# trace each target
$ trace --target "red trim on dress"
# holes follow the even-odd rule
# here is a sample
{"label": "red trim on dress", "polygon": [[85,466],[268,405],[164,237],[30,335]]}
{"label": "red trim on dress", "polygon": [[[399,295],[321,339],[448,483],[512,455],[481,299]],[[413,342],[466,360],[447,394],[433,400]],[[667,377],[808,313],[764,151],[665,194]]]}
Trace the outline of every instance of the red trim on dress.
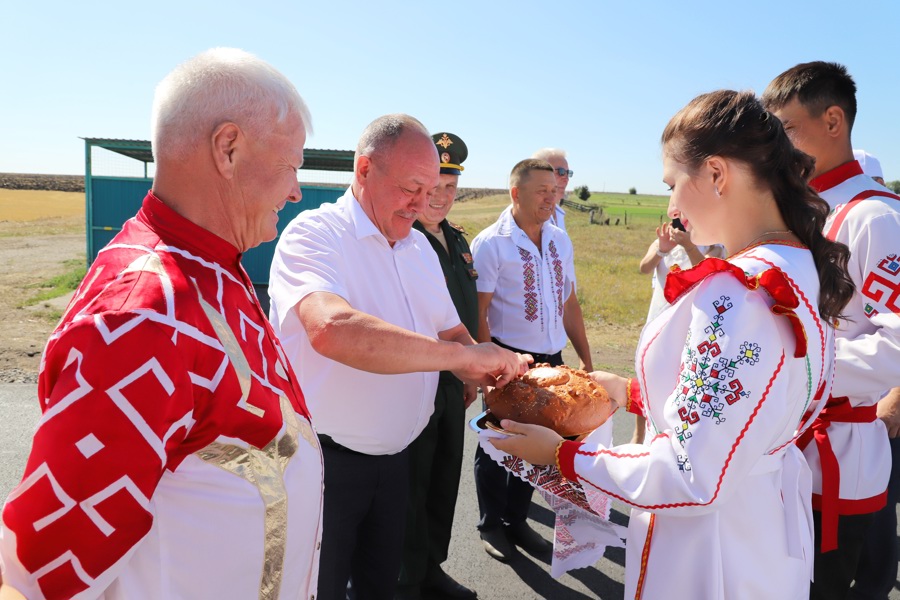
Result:
{"label": "red trim on dress", "polygon": [[655,524],[656,515],[651,513],[649,521],[647,533],[641,557],[640,572],[636,588],[635,596],[635,600],[641,600],[642,598],[643,590],[649,557],[652,536]]}
{"label": "red trim on dress", "polygon": [[855,176],[864,174],[863,169],[856,160],[852,160],[841,165],[827,172],[817,176],[810,181],[809,184],[818,194],[834,187]]}
{"label": "red trim on dress", "polygon": [[[781,358],[760,399],[734,443],[724,463],[717,482],[715,490],[708,502],[692,502],[670,503],[651,505],[642,505],[602,487],[581,476],[579,478],[583,484],[588,484],[607,495],[620,500],[630,505],[646,510],[655,510],[693,506],[707,506],[713,503],[716,499],[720,490],[726,471],[737,448],[758,414],[783,366],[785,361],[785,355],[782,351]],[[668,439],[668,435],[658,435],[651,444],[664,437]],[[618,458],[608,451],[601,450],[597,454],[606,454]],[[639,456],[633,455],[622,455],[630,458]]]}
{"label": "red trim on dress", "polygon": [[[610,456],[616,458],[640,458],[649,456],[649,451],[634,453],[624,453],[616,452],[612,450],[604,448],[592,451],[586,450],[580,448],[576,450],[575,454],[583,456]],[[658,435],[653,438],[653,442],[659,437],[666,437],[668,436]]]}
{"label": "red trim on dress", "polygon": [[791,247],[800,249],[809,250],[806,245],[799,242],[795,242],[790,240],[778,239],[774,239],[772,240],[766,240],[755,243],[748,246],[729,257],[728,260],[732,260],[737,257],[744,256],[751,251],[757,248],[768,245],[774,245]]}
{"label": "red trim on dress", "polygon": [[574,460],[576,455],[582,444],[578,442],[565,440],[559,446],[557,452],[557,466],[561,474],[570,481],[577,482],[579,478],[574,466]]}
{"label": "red trim on dress", "polygon": [[[645,357],[649,349],[657,338],[662,333],[662,328],[660,328],[649,342],[644,346],[644,350],[640,357],[641,370],[642,377],[641,381],[642,385],[638,389],[647,389],[646,374],[647,370],[644,366]],[[649,414],[649,409],[642,414],[648,418],[648,422],[652,424],[654,429],[656,428],[652,421]]]}

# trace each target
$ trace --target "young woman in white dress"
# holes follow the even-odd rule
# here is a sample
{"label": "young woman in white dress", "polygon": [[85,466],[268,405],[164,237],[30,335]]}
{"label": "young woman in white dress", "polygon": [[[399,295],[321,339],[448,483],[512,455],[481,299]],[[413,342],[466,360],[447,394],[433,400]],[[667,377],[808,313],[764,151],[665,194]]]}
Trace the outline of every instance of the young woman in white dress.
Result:
{"label": "young woman in white dress", "polygon": [[591,374],[623,408],[647,418],[645,442],[606,447],[588,438],[582,443],[565,441],[548,428],[503,421],[503,428],[521,435],[493,441],[496,447],[535,464],[556,464],[566,477],[632,505],[626,553],[626,598],[791,599],[808,597],[813,553],[809,467],[793,442],[823,406],[830,387],[834,348],[832,324],[850,298],[854,288],[844,271],[849,254],[846,246],[826,240],[821,233],[829,208],[805,183],[814,161],[793,147],[780,124],[750,92],[719,91],[697,97],[671,119],[663,134],[664,180],[671,188],[669,216],[680,218],[696,244],[722,244],[734,253],[726,260],[712,258],[668,278],[665,291],[670,307],[645,327],[637,349],[634,379],[598,371]]}

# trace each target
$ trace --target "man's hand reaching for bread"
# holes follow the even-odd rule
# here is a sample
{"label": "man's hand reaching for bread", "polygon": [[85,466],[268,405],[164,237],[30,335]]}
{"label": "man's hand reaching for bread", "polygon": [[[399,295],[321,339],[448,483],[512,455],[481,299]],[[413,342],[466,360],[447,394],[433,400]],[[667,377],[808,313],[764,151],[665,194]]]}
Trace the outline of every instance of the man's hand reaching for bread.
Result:
{"label": "man's hand reaching for bread", "polygon": [[484,387],[488,386],[502,387],[515,378],[525,373],[533,359],[530,355],[515,353],[488,342],[462,347],[461,362],[457,368],[451,369],[454,374],[465,383],[471,383]]}

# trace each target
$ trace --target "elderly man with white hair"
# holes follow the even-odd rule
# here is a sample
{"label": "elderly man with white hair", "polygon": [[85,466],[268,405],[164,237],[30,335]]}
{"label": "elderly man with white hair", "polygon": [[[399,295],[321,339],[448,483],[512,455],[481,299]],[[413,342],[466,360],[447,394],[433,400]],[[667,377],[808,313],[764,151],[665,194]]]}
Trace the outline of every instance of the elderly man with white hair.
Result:
{"label": "elderly man with white hair", "polygon": [[316,593],[323,489],[322,457],[300,386],[260,306],[240,259],[243,252],[276,236],[279,209],[300,199],[297,177],[310,120],[305,104],[292,84],[270,65],[240,50],[214,48],[177,67],[158,85],[153,110],[153,145],[158,174],[140,210],[97,257],[48,343],[41,364],[38,394],[42,412],[23,480],[10,495],[4,509],[0,542],[4,597],[137,599],[184,598],[308,598]]}

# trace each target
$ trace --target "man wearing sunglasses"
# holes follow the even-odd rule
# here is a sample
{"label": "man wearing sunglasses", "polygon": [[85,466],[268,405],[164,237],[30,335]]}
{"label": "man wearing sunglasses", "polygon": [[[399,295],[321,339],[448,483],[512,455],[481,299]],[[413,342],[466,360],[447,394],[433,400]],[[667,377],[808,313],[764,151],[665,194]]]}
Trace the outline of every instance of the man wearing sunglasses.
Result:
{"label": "man wearing sunglasses", "polygon": [[[561,207],[561,201],[566,197],[566,189],[570,179],[574,173],[569,167],[565,151],[557,148],[543,148],[534,153],[532,158],[547,161],[553,168],[553,172],[556,180],[557,192],[555,210],[549,221],[566,232],[565,221],[565,212]],[[581,307],[577,295],[573,293],[565,303],[566,332],[581,362],[580,367],[588,371],[593,371],[590,349]]]}
{"label": "man wearing sunglasses", "polygon": [[554,214],[551,218],[550,222],[565,231],[565,212],[561,206],[561,202],[566,196],[566,191],[570,178],[575,174],[569,167],[565,151],[554,148],[543,148],[534,153],[532,158],[546,161],[551,164],[556,178],[557,188],[557,201]]}

